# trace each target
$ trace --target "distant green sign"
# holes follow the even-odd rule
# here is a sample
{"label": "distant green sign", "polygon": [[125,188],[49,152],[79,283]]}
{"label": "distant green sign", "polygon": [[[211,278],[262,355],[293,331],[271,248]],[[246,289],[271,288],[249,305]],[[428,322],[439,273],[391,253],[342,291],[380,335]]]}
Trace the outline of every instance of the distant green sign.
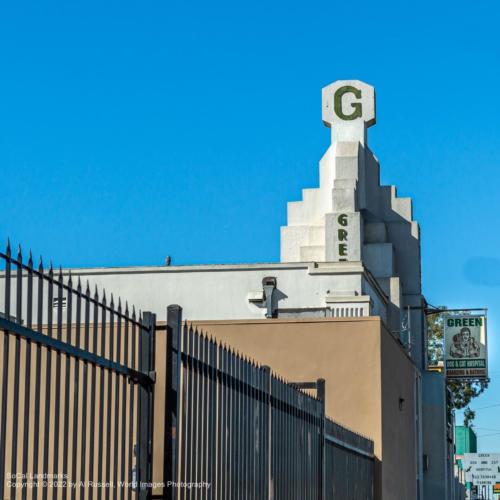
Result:
{"label": "distant green sign", "polygon": [[488,377],[487,364],[487,348],[486,325],[486,316],[461,315],[445,316],[444,326],[445,348],[445,372],[448,379],[484,379]]}

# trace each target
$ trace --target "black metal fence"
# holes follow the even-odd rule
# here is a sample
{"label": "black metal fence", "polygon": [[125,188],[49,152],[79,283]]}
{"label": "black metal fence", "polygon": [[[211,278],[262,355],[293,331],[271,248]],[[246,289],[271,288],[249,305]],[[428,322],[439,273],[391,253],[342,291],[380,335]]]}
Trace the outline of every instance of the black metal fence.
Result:
{"label": "black metal fence", "polygon": [[325,469],[327,473],[325,479],[325,499],[340,499],[367,500],[373,498],[374,462],[374,455],[373,442],[341,426],[327,418],[325,429]]}
{"label": "black metal fence", "polygon": [[103,292],[91,291],[88,283],[83,286],[79,278],[75,284],[71,276],[64,277],[61,269],[55,274],[51,264],[45,271],[42,261],[35,268],[31,254],[25,263],[20,247],[15,259],[8,243],[5,253],[0,252],[0,363],[0,499],[95,498],[131,499],[133,489],[139,492],[139,499],[148,497],[151,472],[150,448],[152,408],[154,315],[135,311]]}
{"label": "black metal fence", "polygon": [[[231,500],[235,499],[284,500],[371,500],[373,496],[373,442],[338,425],[324,416],[324,382],[319,380],[314,384],[290,384],[273,374],[268,367],[261,366],[187,326],[181,327],[181,309],[177,306],[170,306],[167,322],[169,329],[171,366],[178,366],[178,375],[171,373],[170,384],[171,401],[176,401],[176,408],[167,420],[167,426],[173,429],[168,440],[165,476],[168,482],[164,498]],[[300,389],[299,385],[319,388],[318,398]]]}
{"label": "black metal fence", "polygon": [[[266,368],[188,327],[182,327],[182,308],[173,305],[168,308],[166,354],[155,393],[155,358],[164,352],[155,352],[156,315],[138,312],[89,286],[61,271],[45,270],[41,261],[35,268],[31,254],[25,262],[20,248],[14,258],[9,245],[0,257],[0,498],[28,500],[88,500],[146,498],[241,500],[371,500],[373,496],[373,442],[335,424],[325,416],[325,382],[288,383]],[[158,409],[156,425],[164,426],[162,472],[163,486],[151,488],[153,473],[153,408]],[[316,396],[306,390],[317,389]]]}

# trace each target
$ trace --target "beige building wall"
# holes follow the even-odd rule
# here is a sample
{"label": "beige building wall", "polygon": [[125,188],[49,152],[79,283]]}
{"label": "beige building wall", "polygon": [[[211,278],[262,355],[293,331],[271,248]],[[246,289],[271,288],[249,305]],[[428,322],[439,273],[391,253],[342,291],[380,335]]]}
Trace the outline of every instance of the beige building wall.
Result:
{"label": "beige building wall", "polygon": [[[278,319],[239,321],[199,321],[194,324],[200,329],[241,352],[254,358],[258,363],[268,365],[276,372],[290,381],[314,381],[320,377],[326,380],[326,414],[340,424],[368,437],[374,441],[376,460],[375,498],[387,500],[412,500],[416,498],[415,412],[415,385],[416,369],[402,347],[387,331],[378,317],[360,318]],[[400,399],[404,400],[400,410]]]}

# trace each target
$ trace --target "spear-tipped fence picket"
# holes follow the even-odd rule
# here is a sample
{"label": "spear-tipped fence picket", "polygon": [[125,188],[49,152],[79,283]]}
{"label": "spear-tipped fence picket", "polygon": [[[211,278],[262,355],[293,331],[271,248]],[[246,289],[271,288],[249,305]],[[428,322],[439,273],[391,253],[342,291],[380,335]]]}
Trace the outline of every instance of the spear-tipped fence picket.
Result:
{"label": "spear-tipped fence picket", "polygon": [[[105,291],[91,290],[89,284],[53,268],[52,263],[46,271],[40,258],[38,266],[34,266],[32,255],[24,262],[21,247],[14,258],[8,242],[5,252],[0,252],[0,388],[0,498],[44,500],[48,498],[130,499],[133,489],[138,489],[139,497],[146,498],[149,490],[139,484],[149,482],[151,473],[150,452],[152,389],[152,344],[155,321],[154,314],[139,312],[118,300],[117,305],[112,295],[108,299]],[[98,487],[99,483],[113,483],[114,487]]]}

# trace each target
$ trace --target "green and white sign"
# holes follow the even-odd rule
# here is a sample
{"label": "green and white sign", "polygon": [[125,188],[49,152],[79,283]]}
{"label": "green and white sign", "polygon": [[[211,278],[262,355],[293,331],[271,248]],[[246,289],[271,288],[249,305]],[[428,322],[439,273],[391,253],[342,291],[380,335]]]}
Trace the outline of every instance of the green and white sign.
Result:
{"label": "green and white sign", "polygon": [[500,454],[496,453],[465,453],[462,462],[463,469],[465,473],[465,480],[475,485],[493,485],[500,481]]}
{"label": "green and white sign", "polygon": [[450,315],[445,317],[444,324],[445,353],[444,357],[446,377],[450,379],[484,379],[488,377],[487,362],[487,346],[486,323],[486,316],[470,315]]}

